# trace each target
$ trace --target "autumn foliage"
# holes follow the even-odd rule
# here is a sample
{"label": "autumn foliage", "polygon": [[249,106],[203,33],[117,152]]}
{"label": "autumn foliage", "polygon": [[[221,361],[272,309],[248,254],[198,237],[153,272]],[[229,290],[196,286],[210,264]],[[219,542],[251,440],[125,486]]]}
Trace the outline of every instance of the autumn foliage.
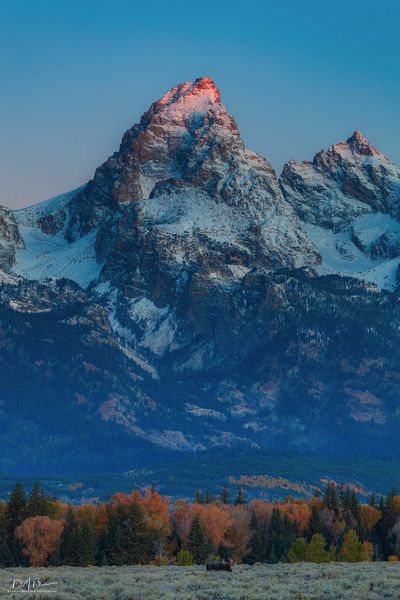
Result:
{"label": "autumn foliage", "polygon": [[214,556],[246,563],[290,561],[328,562],[333,560],[356,562],[373,559],[395,561],[400,558],[400,498],[394,491],[377,501],[373,495],[367,505],[361,503],[354,490],[328,482],[324,491],[307,500],[288,497],[285,501],[269,502],[259,499],[245,500],[246,491],[242,489],[232,495],[236,502],[230,503],[231,492],[225,486],[219,498],[196,491],[194,502],[183,499],[172,500],[152,489],[143,492],[117,493],[105,502],[92,504],[68,505],[47,497],[36,483],[28,500],[21,485],[17,484],[8,502],[0,502],[0,566],[30,565],[37,566],[68,564],[73,566],[137,564],[201,564]]}
{"label": "autumn foliage", "polygon": [[48,558],[55,549],[60,539],[64,526],[63,521],[53,520],[46,516],[35,516],[26,519],[15,529],[15,537],[23,543],[24,547],[23,552],[29,559],[31,566],[44,566]]}

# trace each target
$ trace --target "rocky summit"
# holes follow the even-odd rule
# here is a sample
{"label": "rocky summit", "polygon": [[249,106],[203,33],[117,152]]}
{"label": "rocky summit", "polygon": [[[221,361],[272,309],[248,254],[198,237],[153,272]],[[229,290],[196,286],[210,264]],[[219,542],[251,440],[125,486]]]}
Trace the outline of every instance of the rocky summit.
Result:
{"label": "rocky summit", "polygon": [[398,453],[400,398],[400,170],[357,131],[350,138],[316,154],[312,162],[287,162],[279,179],[266,159],[245,148],[233,117],[229,115],[211,78],[204,77],[173,87],[124,134],[119,150],[97,169],[92,180],[80,188],[19,211],[0,207],[0,400],[2,431],[0,468],[4,471],[123,470],[142,463],[150,456],[222,447],[289,448],[304,451]]}

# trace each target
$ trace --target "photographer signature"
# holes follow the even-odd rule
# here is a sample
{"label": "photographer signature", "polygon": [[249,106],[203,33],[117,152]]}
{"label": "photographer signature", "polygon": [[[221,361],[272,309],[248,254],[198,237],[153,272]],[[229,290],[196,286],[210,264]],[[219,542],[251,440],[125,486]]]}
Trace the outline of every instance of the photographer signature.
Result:
{"label": "photographer signature", "polygon": [[25,580],[19,579],[15,579],[11,580],[12,585],[8,592],[37,592],[44,593],[53,591],[48,587],[57,585],[57,582],[43,582],[38,578],[29,578]]}

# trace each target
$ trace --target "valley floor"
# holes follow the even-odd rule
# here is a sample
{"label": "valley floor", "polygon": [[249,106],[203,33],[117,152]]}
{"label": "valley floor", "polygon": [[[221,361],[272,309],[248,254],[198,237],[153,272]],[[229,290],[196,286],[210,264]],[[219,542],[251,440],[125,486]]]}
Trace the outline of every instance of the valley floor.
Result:
{"label": "valley floor", "polygon": [[50,586],[41,586],[38,590],[51,600],[262,600],[376,600],[400,598],[400,563],[369,562],[354,564],[331,563],[320,565],[307,563],[245,566],[235,566],[233,572],[206,572],[205,567],[163,567],[147,566],[75,568],[70,567],[1,569],[0,574],[0,598],[19,599],[24,593],[12,591],[13,580],[25,581],[29,578],[38,578],[43,583],[55,583]]}

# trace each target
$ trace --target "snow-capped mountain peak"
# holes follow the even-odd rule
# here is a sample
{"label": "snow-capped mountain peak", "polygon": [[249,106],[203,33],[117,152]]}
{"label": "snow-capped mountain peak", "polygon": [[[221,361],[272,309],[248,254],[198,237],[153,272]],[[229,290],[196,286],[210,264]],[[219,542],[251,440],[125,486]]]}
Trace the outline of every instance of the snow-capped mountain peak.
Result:
{"label": "snow-capped mountain peak", "polygon": [[186,82],[177,85],[163,95],[163,97],[152,105],[149,112],[155,113],[168,107],[185,104],[186,106],[190,106],[191,110],[205,111],[209,105],[220,103],[221,99],[220,92],[212,79],[208,77],[201,77],[193,81]]}
{"label": "snow-capped mountain peak", "polygon": [[79,189],[18,212],[0,208],[0,332],[3,414],[20,417],[23,428],[29,420],[51,413],[41,398],[58,407],[57,419],[64,440],[62,412],[68,406],[68,423],[87,423],[83,433],[98,430],[89,420],[112,421],[130,436],[170,448],[193,449],[226,444],[274,445],[274,440],[289,439],[295,444],[320,446],[339,435],[343,423],[379,428],[387,434],[390,422],[396,423],[396,446],[398,434],[399,317],[400,227],[400,170],[356,131],[349,139],[318,153],[312,162],[287,162],[279,182],[268,161],[244,146],[233,118],[221,102],[219,90],[211,79],[204,77],[175,86],[145,112],[140,121],[126,132],[118,151],[96,170],[93,179]]}
{"label": "snow-capped mountain peak", "polygon": [[351,148],[353,152],[366,156],[382,156],[378,150],[371,144],[368,141],[360,131],[356,130],[351,137],[346,140],[347,145]]}
{"label": "snow-capped mountain peak", "polygon": [[309,236],[320,252],[323,261],[318,270],[321,274],[334,273],[360,278],[381,288],[395,289],[398,284],[397,270],[400,264],[400,230],[399,226],[400,184],[400,169],[375,148],[358,130],[350,138],[316,154],[312,162],[299,162],[291,161],[285,165],[280,181],[286,199],[294,208]]}

